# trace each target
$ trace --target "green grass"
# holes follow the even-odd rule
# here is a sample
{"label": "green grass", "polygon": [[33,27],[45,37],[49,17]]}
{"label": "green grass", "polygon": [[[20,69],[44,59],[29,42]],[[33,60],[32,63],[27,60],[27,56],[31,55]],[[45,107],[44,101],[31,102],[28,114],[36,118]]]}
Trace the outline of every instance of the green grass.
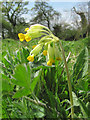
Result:
{"label": "green grass", "polygon": [[[63,45],[66,57],[68,56],[69,52],[71,52],[70,59],[69,57],[70,61],[68,64],[70,71],[72,71],[73,67],[72,67],[76,61],[77,57],[82,50],[85,46],[88,46],[88,39],[90,38],[84,38],[86,39],[81,39],[77,41],[65,41],[61,40],[62,44]],[[25,48],[26,46],[29,50],[30,52],[32,48],[32,46],[37,44],[38,40],[32,40],[29,42],[22,41],[24,42],[22,42],[18,40],[17,41],[12,39],[3,39],[2,42],[2,52],[4,52],[8,50],[9,50],[10,53],[13,54],[13,52],[19,49],[22,49],[23,46]]]}
{"label": "green grass", "polygon": [[33,45],[37,43],[37,41],[36,40],[28,42],[28,43],[24,41],[22,42],[18,40],[10,39],[3,39],[2,42],[2,51],[4,51],[8,50],[9,47],[10,51],[14,51],[19,49],[23,47],[28,47],[28,49],[31,49]]}
{"label": "green grass", "polygon": [[[77,41],[66,41],[60,40],[62,41],[62,45],[63,45],[66,57],[68,56],[69,52],[71,52],[70,58],[71,60],[70,65],[70,69],[73,64],[74,64],[77,57],[81,51],[84,47],[84,46],[88,45],[88,38],[84,38],[86,39],[81,39]],[[18,40],[17,41],[13,39],[3,39],[2,42],[2,52],[9,50],[10,50],[11,54],[13,54],[13,52],[17,50],[22,48],[23,47],[27,47],[29,50],[30,52],[32,48],[32,46],[37,44],[38,40],[32,40],[29,42],[22,41],[24,42],[22,42]]]}
{"label": "green grass", "polygon": [[[31,49],[31,46],[35,45],[35,43],[36,45],[38,40],[32,40],[29,42],[28,43],[24,41],[25,42],[20,42],[18,39],[17,41],[12,39],[3,39],[2,42],[2,51],[4,51],[8,50],[9,47],[11,51],[14,51],[23,47],[29,47],[27,48]],[[84,38],[86,39],[81,39],[77,41],[65,41],[61,40],[64,47],[65,52],[68,53],[70,50],[73,54],[77,55],[84,47],[87,43],[88,39],[89,38]]]}
{"label": "green grass", "polygon": [[[23,118],[43,118],[43,120],[45,115],[45,119],[50,118],[56,118],[59,113],[59,118],[63,119],[64,116],[68,117],[70,114],[70,106],[68,103],[69,99],[68,90],[67,77],[66,72],[64,69],[63,74],[61,74],[63,67],[63,58],[60,63],[56,61],[55,65],[57,66],[53,67],[42,66],[39,61],[38,63],[37,61],[30,64],[26,59],[29,54],[29,52],[25,49],[23,48],[27,47],[30,51],[32,48],[32,46],[37,44],[38,40],[32,40],[28,43],[24,41],[23,42],[12,40],[14,39],[6,39],[2,40],[2,58],[3,56],[2,63],[2,72],[3,70],[2,79],[3,84],[2,88],[3,98],[2,104],[3,108],[3,118],[11,118],[21,118],[23,115]],[[68,56],[69,52],[71,52],[71,56],[70,56],[68,64],[72,85],[73,95],[75,99],[74,98],[75,109],[75,113],[78,117],[76,118],[84,116],[88,117],[88,112],[86,104],[88,103],[88,78],[87,74],[88,62],[88,52],[87,48],[83,49],[84,47],[88,45],[88,38],[87,38],[76,41],[65,41],[61,40],[62,44],[64,48],[66,57]],[[13,52],[17,50],[19,50],[16,55],[15,53]],[[44,103],[45,106],[41,106],[41,103]],[[45,60],[43,59],[40,61],[42,62]],[[74,63],[77,65],[73,67]],[[78,54],[79,56],[77,60],[77,58]],[[36,101],[39,100],[39,103]],[[82,90],[83,94],[81,92]],[[78,101],[75,100],[78,99]],[[12,78],[13,75],[13,80]]]}

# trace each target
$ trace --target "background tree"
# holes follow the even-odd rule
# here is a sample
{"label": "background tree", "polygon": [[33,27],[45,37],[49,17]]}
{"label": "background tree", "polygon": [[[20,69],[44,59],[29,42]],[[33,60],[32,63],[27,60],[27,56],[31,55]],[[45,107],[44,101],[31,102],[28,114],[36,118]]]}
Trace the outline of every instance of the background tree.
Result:
{"label": "background tree", "polygon": [[58,20],[60,16],[60,13],[59,13],[52,8],[52,7],[48,5],[48,3],[42,0],[38,0],[40,1],[36,1],[35,4],[35,5],[32,9],[32,15],[34,15],[33,19],[30,21],[33,23],[39,23],[45,25],[46,25],[50,30],[53,23],[54,25],[54,19],[56,22],[56,18]]}
{"label": "background tree", "polygon": [[23,2],[22,0],[19,2],[15,2],[15,0],[14,0],[10,2],[2,2],[2,32],[3,30],[2,35],[4,39],[5,37],[5,33],[7,33],[7,37],[17,39],[17,33],[21,31],[23,28],[24,26],[24,29],[27,24],[25,21],[25,18],[21,16],[24,14],[27,14],[28,13],[28,9],[24,6],[28,5],[28,2]]}
{"label": "background tree", "polygon": [[82,37],[83,38],[87,36],[88,30],[89,29],[88,25],[89,27],[88,18],[87,9],[88,11],[87,7],[87,3],[81,3],[83,4],[78,4],[74,7],[70,10],[72,10],[71,13],[71,22],[70,24],[65,21],[66,20],[62,21],[62,19],[61,19],[59,24],[55,24],[53,27],[54,29],[53,31],[55,35],[61,39],[66,40],[72,41],[73,40],[78,40]]}
{"label": "background tree", "polygon": [[[80,32],[80,35],[82,38],[87,36],[87,32],[88,28],[87,30],[88,26],[88,10],[87,3],[81,3],[83,4],[78,4],[77,6],[72,8],[73,15],[74,19],[74,25],[76,22],[77,26],[76,25],[77,29],[77,32],[81,31]],[[75,19],[75,15],[77,18],[78,19]],[[77,34],[78,34],[79,33],[77,33]]]}
{"label": "background tree", "polygon": [[52,27],[54,28],[53,33],[58,37],[63,40],[67,41],[67,40],[71,41],[76,40],[75,38],[77,31],[76,29],[75,29],[69,24],[65,22],[58,24],[56,24]]}

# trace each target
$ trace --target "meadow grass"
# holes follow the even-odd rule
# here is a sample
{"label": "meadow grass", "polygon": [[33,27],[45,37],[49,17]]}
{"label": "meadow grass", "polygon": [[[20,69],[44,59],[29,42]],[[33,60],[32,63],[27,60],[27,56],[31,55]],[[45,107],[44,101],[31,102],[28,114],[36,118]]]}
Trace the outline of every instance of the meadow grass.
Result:
{"label": "meadow grass", "polygon": [[[65,41],[61,40],[65,53],[66,57],[68,56],[69,52],[71,52],[70,59],[69,57],[70,61],[70,65],[68,62],[70,68],[72,68],[72,66],[75,62],[77,57],[84,47],[88,45],[88,38],[84,38],[86,39],[81,39],[77,41]],[[36,45],[38,42],[38,40],[32,40],[29,42],[22,41],[24,42],[22,42],[18,40],[10,39],[3,39],[2,42],[2,52],[6,52],[5,51],[9,50],[12,55],[13,53],[13,52],[19,49],[22,49],[22,47],[27,48],[28,48],[29,51],[31,51],[33,45]]]}
{"label": "meadow grass", "polygon": [[[24,41],[22,42],[18,40],[17,41],[12,39],[6,39],[2,40],[2,41],[2,50],[1,48],[2,55],[1,53],[2,59],[2,66],[3,64],[2,70],[4,74],[3,74],[2,78],[3,86],[2,85],[3,93],[3,114],[3,118],[11,117],[14,118],[18,114],[17,118],[21,117],[30,118],[34,117],[36,118],[39,116],[35,113],[38,113],[40,118],[44,117],[44,116],[53,118],[54,117],[56,118],[59,112],[60,116],[58,117],[62,118],[65,117],[65,113],[68,117],[68,119],[70,115],[70,111],[66,108],[70,109],[67,100],[69,100],[68,89],[67,82],[67,78],[65,70],[64,70],[62,75],[63,63],[63,58],[60,63],[56,62],[56,67],[50,67],[44,66],[38,62],[29,63],[26,59],[27,59],[27,55],[29,54],[27,50],[28,49],[30,53],[32,46],[37,44],[38,40],[32,40],[28,43]],[[71,51],[71,54],[68,63],[69,73],[70,73],[73,91],[74,92],[78,95],[78,99],[81,95],[85,104],[88,103],[88,99],[87,101],[88,95],[88,90],[87,86],[88,86],[87,65],[87,49],[84,47],[87,46],[88,48],[88,38],[87,38],[76,41],[65,41],[61,40],[65,53],[66,58]],[[82,107],[84,111],[82,116],[88,116],[84,109],[84,108],[87,109],[83,102],[81,100],[77,105],[76,100],[73,101],[77,107],[79,103],[80,105],[82,111]],[[43,112],[43,113],[38,110],[40,106],[41,106],[41,102],[46,102],[46,106],[45,103],[43,107],[39,109],[43,109]],[[25,102],[26,109],[21,108],[22,100]],[[75,107],[75,114],[79,115],[78,114],[78,112],[80,112],[80,108],[78,111],[78,106],[77,109]],[[23,93],[27,96],[31,91],[32,95],[31,93],[29,97],[22,97]],[[26,89],[30,87],[31,85],[32,91],[28,90],[30,89]],[[78,92],[82,91],[80,90],[85,91],[83,94]],[[8,103],[8,97],[10,100],[9,106]],[[12,107],[11,112],[9,112],[11,105]],[[12,74],[16,80],[12,79]],[[17,54],[18,55],[14,54],[18,50],[19,50]],[[76,66],[75,68],[73,67],[76,62]],[[39,101],[40,100],[38,104],[37,102],[37,97]],[[76,98],[75,94],[73,92],[74,97]],[[45,111],[44,111],[44,107],[47,110]],[[26,83],[30,82],[30,85]],[[22,90],[21,87],[25,87]],[[22,98],[18,100],[18,97]],[[30,105],[28,107],[28,101]],[[19,105],[21,109],[18,109]],[[12,99],[14,98],[12,97],[17,98],[17,99]],[[47,107],[49,104],[50,108]],[[33,109],[30,108],[31,105]],[[38,111],[35,112],[34,109]],[[10,116],[7,115],[8,112]],[[40,62],[43,62],[44,58],[43,60]],[[32,71],[32,75],[31,73],[30,71]],[[17,91],[13,91],[13,89],[15,90]],[[6,93],[8,94],[6,97]],[[20,114],[18,113],[22,113],[22,115]],[[23,86],[26,85],[27,87]],[[21,92],[18,91],[21,90]],[[79,59],[78,57],[79,54]],[[82,76],[85,75],[87,76]],[[76,78],[75,80],[73,79]],[[14,92],[14,97],[13,95]],[[17,105],[18,102],[18,107]],[[51,114],[50,112],[51,109]]]}
{"label": "meadow grass", "polygon": [[[10,49],[10,51],[14,51],[23,47],[28,47],[26,48],[31,49],[33,45],[36,45],[38,41],[39,40],[32,40],[29,42],[24,42],[26,41],[20,42],[19,40],[9,39],[3,39],[2,42],[2,51],[4,51],[8,50],[9,47]],[[83,39],[81,39],[77,41],[65,41],[61,40],[63,46],[66,53],[68,53],[70,50],[73,54],[77,55],[79,52],[80,54],[80,52],[84,47],[87,43],[87,38]]]}

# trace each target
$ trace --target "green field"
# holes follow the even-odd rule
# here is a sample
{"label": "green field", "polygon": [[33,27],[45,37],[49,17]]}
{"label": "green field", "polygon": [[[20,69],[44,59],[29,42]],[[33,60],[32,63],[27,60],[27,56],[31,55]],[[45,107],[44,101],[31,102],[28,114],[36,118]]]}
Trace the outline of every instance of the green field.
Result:
{"label": "green field", "polygon": [[2,14],[0,18],[1,26],[1,31],[0,38],[1,36],[0,45],[0,78],[0,119],[13,120],[13,119],[18,120],[50,120],[89,120],[90,116],[90,102],[89,98],[90,94],[89,85],[89,73],[90,69],[89,65],[90,55],[90,23],[88,20],[88,13],[90,6],[90,2],[81,2],[77,1],[67,2],[59,2],[55,1],[53,2],[45,0],[34,0],[33,2],[24,0],[19,1],[11,0],[2,0],[0,9]]}
{"label": "green field", "polygon": [[[29,62],[28,63],[27,57],[29,54],[32,48],[32,46],[37,44],[38,40],[34,40],[29,42],[28,43],[24,41],[23,42],[12,40],[14,39],[3,39],[2,42],[2,74],[2,118],[9,118],[7,119],[14,118],[25,118],[29,119],[29,118],[33,119],[42,118],[42,119],[55,118],[61,119],[70,118],[70,101],[68,87],[66,70],[62,68],[64,68],[64,64],[63,59],[61,53],[61,58],[62,58],[60,62],[55,62],[55,66],[49,67],[46,65],[45,58],[41,56],[43,55],[38,55],[39,59],[39,61],[37,57],[33,63]],[[88,118],[89,116],[88,108],[90,104],[89,105],[88,98],[89,93],[88,84],[88,79],[89,81],[88,74],[88,42],[89,38],[84,38],[86,39],[81,39],[77,41],[65,41],[61,40],[65,53],[66,59],[68,55],[71,51],[71,55],[69,57],[68,61],[68,65],[72,87],[73,94],[74,112],[74,118]]]}
{"label": "green field", "polygon": [[[32,46],[37,44],[38,40],[34,40],[29,42],[28,43],[24,41],[25,42],[20,42],[18,39],[17,41],[12,39],[3,39],[2,42],[2,51],[4,51],[8,50],[9,47],[10,51],[12,51],[12,52],[23,47],[27,47],[30,51],[32,47]],[[71,54],[78,55],[82,49],[86,46],[88,46],[88,38],[84,38],[86,39],[81,39],[77,41],[65,41],[61,40],[62,42],[62,44],[66,53],[71,51],[73,53]]]}

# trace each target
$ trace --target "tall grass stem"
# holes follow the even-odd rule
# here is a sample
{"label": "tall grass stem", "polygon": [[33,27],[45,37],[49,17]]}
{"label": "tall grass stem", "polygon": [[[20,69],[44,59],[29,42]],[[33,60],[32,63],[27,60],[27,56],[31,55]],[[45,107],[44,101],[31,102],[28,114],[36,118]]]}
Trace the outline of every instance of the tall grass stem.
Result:
{"label": "tall grass stem", "polygon": [[69,72],[66,60],[64,50],[62,46],[62,44],[60,40],[60,45],[59,43],[62,53],[64,62],[66,70],[68,82],[68,86],[70,99],[71,107],[71,117],[73,120],[74,113],[73,100],[72,92],[72,88],[70,78]]}

